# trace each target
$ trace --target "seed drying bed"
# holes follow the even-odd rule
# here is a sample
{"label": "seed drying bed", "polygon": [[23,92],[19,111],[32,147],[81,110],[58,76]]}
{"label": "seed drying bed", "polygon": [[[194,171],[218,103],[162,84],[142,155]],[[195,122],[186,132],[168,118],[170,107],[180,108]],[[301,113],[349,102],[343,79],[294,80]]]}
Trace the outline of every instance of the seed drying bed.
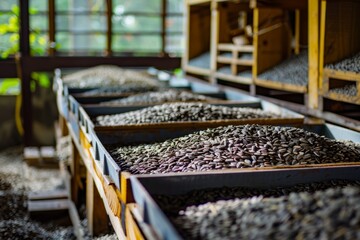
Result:
{"label": "seed drying bed", "polygon": [[70,88],[88,88],[111,87],[117,87],[121,86],[125,84],[141,84],[144,86],[153,86],[153,87],[158,85],[156,81],[142,74],[132,70],[128,70],[120,68],[116,66],[111,66],[103,65],[79,71],[68,75],[63,78],[63,82]]}
{"label": "seed drying bed", "polygon": [[112,115],[98,116],[96,119],[97,124],[101,126],[112,126],[133,124],[152,123],[177,122],[196,121],[222,120],[227,119],[245,119],[268,118],[279,118],[280,116],[274,113],[264,111],[259,109],[245,108],[234,108],[223,106],[217,106],[209,104],[199,103],[168,103],[166,104],[158,105],[135,111],[120,114]]}
{"label": "seed drying bed", "polygon": [[[339,187],[335,187],[328,183],[317,183],[319,184],[304,185],[293,188],[284,189],[280,188],[268,191],[257,191],[256,195],[253,191],[235,190],[240,197],[230,200],[223,200],[211,202],[196,206],[190,206],[183,210],[179,211],[179,215],[173,218],[174,224],[183,231],[187,239],[302,239],[328,239],[334,237],[341,239],[356,239],[360,230],[360,190],[359,183],[349,183],[355,186]],[[338,185],[343,186],[344,182]]]}
{"label": "seed drying bed", "polygon": [[147,104],[161,103],[170,102],[174,102],[178,101],[182,102],[187,101],[185,102],[192,101],[205,101],[216,100],[215,98],[207,97],[206,96],[185,91],[181,91],[171,89],[164,91],[151,92],[138,94],[124,98],[100,103],[103,105],[124,105]]}
{"label": "seed drying bed", "polygon": [[300,165],[353,162],[360,162],[360,149],[359,145],[349,142],[343,142],[329,139],[325,137],[298,128],[271,126],[249,125],[243,126],[227,126],[210,129],[160,143],[150,144],[118,148],[114,154],[116,160],[122,171],[128,171],[133,174],[151,174],[177,172],[189,172],[225,169]]}
{"label": "seed drying bed", "polygon": [[300,86],[307,86],[308,82],[308,55],[307,51],[302,51],[299,55],[295,55],[269,70],[259,75],[258,79],[271,81],[283,83]]}

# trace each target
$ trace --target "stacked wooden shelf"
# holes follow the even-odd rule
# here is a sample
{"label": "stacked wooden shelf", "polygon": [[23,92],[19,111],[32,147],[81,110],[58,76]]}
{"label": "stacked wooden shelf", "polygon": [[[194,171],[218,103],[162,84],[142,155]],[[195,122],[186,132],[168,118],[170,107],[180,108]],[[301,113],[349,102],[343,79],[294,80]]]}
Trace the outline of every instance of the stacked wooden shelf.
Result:
{"label": "stacked wooden shelf", "polygon": [[360,11],[360,2],[347,0],[343,1],[335,1],[323,0],[321,7],[321,31],[320,54],[320,88],[322,91],[322,97],[341,102],[345,102],[360,105],[360,33],[358,25],[360,23],[358,15]]}

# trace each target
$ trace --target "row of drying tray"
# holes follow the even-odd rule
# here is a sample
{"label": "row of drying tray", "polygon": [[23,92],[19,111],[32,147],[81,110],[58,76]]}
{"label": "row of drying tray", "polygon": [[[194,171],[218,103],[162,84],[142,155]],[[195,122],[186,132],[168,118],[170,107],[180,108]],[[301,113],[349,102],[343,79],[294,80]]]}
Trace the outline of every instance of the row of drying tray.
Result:
{"label": "row of drying tray", "polygon": [[[134,218],[137,225],[136,229],[141,229],[141,233],[149,239],[181,239],[181,236],[151,196],[153,194],[181,194],[192,190],[228,186],[265,187],[273,187],[333,179],[360,180],[360,166],[356,164],[313,165],[299,168],[295,167],[283,168],[268,168],[248,170],[225,170],[200,173],[160,174],[152,175],[132,175],[122,171],[109,152],[111,146],[122,146],[161,141],[182,136],[211,127],[222,126],[232,124],[240,125],[252,123],[276,125],[289,125],[301,127],[309,131],[334,139],[350,140],[356,142],[360,142],[360,133],[329,124],[310,125],[304,124],[304,116],[259,99],[244,94],[234,89],[228,88],[221,88],[205,83],[193,81],[182,81],[180,88],[210,96],[228,100],[228,102],[221,101],[213,104],[232,106],[258,108],[286,115],[286,118],[278,119],[233,120],[181,123],[147,124],[103,127],[94,125],[93,119],[99,115],[121,113],[143,108],[147,106],[102,106],[95,103],[120,96],[81,96],[81,89],[70,89],[62,83],[61,75],[55,75],[59,111],[62,116],[69,124],[73,133],[73,140],[78,142],[81,147],[99,167],[102,175],[120,191],[119,200],[124,204],[136,203],[135,207],[131,208],[126,216]],[[126,229],[131,232],[134,228]],[[175,84],[169,86],[176,88]]]}

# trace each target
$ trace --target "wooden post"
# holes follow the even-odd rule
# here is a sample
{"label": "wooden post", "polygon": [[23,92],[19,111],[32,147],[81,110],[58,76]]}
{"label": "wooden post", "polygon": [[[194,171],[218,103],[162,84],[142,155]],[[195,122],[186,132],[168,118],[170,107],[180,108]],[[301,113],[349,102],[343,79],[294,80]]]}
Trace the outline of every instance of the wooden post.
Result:
{"label": "wooden post", "polygon": [[48,6],[49,10],[48,14],[49,32],[49,41],[50,43],[48,47],[48,52],[49,56],[53,56],[55,55],[56,47],[56,43],[55,34],[56,30],[55,13],[55,0],[48,0]]}
{"label": "wooden post", "polygon": [[106,3],[107,10],[106,14],[107,20],[107,45],[106,56],[112,56],[112,21],[113,13],[112,6],[113,8],[112,1],[113,0],[107,0]]}
{"label": "wooden post", "polygon": [[100,195],[96,187],[93,179],[91,173],[87,170],[86,185],[86,204],[88,223],[89,232],[94,236],[104,233],[108,232],[108,223],[109,221],[104,204]]}
{"label": "wooden post", "polygon": [[309,81],[308,86],[308,98],[309,96],[307,107],[311,109],[318,109],[318,98],[319,64],[319,0],[308,0],[309,13],[308,15],[309,39],[309,70],[308,77]]}
{"label": "wooden post", "polygon": [[80,187],[80,159],[81,157],[74,143],[72,141],[73,149],[73,153],[72,160],[70,164],[71,176],[71,199],[77,206],[78,202],[78,195]]}
{"label": "wooden post", "polygon": [[22,75],[18,76],[21,80],[22,109],[23,122],[24,128],[24,145],[29,146],[33,145],[33,130],[32,126],[33,122],[32,111],[32,102],[30,85],[31,79],[31,71],[28,66],[30,54],[30,41],[29,37],[30,33],[29,26],[29,1],[19,1],[20,11],[20,33],[19,31],[20,39],[19,45],[21,55],[19,62],[21,70],[21,74]]}
{"label": "wooden post", "polygon": [[326,2],[327,1],[323,0],[321,4],[321,13],[320,32],[320,42],[319,61],[319,91],[322,96],[323,93],[323,77],[324,65],[324,61],[325,41],[325,36],[326,16]]}
{"label": "wooden post", "polygon": [[301,25],[300,18],[300,11],[301,10],[297,9],[295,11],[295,47],[294,51],[297,56],[300,52],[300,23]]}
{"label": "wooden post", "polygon": [[219,20],[218,3],[215,1],[211,1],[210,12],[211,10],[210,21],[211,22],[210,29],[210,38],[211,36],[210,43],[210,83],[215,84],[216,84],[216,80],[215,76],[217,59],[217,47],[219,40]]}

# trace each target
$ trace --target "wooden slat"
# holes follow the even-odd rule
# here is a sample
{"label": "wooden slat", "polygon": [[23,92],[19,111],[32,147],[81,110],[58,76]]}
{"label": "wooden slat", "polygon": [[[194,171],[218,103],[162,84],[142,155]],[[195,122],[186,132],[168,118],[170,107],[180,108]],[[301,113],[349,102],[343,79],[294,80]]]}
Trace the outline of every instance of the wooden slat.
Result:
{"label": "wooden slat", "polygon": [[296,55],[297,53],[297,56],[300,52],[300,23],[301,25],[300,18],[300,11],[298,8],[295,12],[295,46],[294,51]]}
{"label": "wooden slat", "polygon": [[28,201],[28,211],[31,212],[46,212],[68,210],[68,200],[66,199],[63,199],[59,200],[44,200],[32,201]]}
{"label": "wooden slat", "polygon": [[215,74],[216,78],[228,81],[237,83],[244,84],[248,85],[253,83],[253,80],[251,78],[247,78],[238,76],[230,75],[218,72]]}
{"label": "wooden slat", "polygon": [[75,204],[73,202],[69,201],[68,203],[69,209],[69,215],[73,226],[73,230],[77,240],[83,240],[85,235],[85,231],[82,225],[81,224],[80,218],[77,211]]}
{"label": "wooden slat", "polygon": [[301,86],[295,85],[279,82],[271,81],[257,78],[256,77],[255,82],[256,85],[268,88],[281,90],[286,91],[296,92],[301,93],[306,93],[307,91],[307,87],[305,86]]}
{"label": "wooden slat", "polygon": [[220,63],[229,64],[233,64],[247,66],[252,66],[254,61],[252,59],[248,60],[238,59],[225,57],[219,56],[217,58],[217,62]]}
{"label": "wooden slat", "polygon": [[255,48],[251,45],[247,45],[239,46],[233,44],[227,43],[220,43],[217,48],[218,48],[219,51],[234,51],[234,50],[238,52],[245,52],[252,53],[254,49]]}
{"label": "wooden slat", "polygon": [[[116,234],[119,239],[126,239],[121,223],[119,216],[120,213],[114,214],[114,209],[111,208],[107,197],[104,188],[102,180],[99,178],[99,174],[97,173],[96,173],[95,169],[99,169],[97,170],[100,171],[98,166],[95,165],[93,160],[91,160],[90,156],[85,153],[80,145],[77,141],[76,142],[75,140],[74,145],[79,152],[80,155],[87,169],[87,170],[91,175],[93,179],[97,189],[100,195],[105,207],[105,209],[109,217],[111,223]],[[75,133],[73,131],[69,123],[67,123],[70,135],[72,139],[76,139]],[[110,187],[107,192],[114,192],[114,195],[118,195],[117,194],[114,188]]]}
{"label": "wooden slat", "polygon": [[185,2],[189,5],[195,5],[207,3],[211,3],[213,1],[211,0],[188,0]]}
{"label": "wooden slat", "polygon": [[[320,36],[319,55],[319,77],[318,75],[319,81],[318,79],[319,93],[322,94],[323,92],[325,87],[324,84],[326,84],[322,81],[325,81],[324,76],[324,52],[325,44],[326,18],[326,0],[322,0],[321,5],[320,27]],[[328,80],[327,78],[326,82]],[[323,107],[321,106],[320,106],[318,107]],[[328,85],[327,88],[328,90]]]}
{"label": "wooden slat", "polygon": [[108,231],[108,219],[104,204],[97,190],[92,176],[88,171],[86,181],[86,204],[88,224],[89,232],[94,236],[99,235]]}
{"label": "wooden slat", "polygon": [[309,57],[308,90],[308,96],[307,107],[311,109],[316,109],[319,107],[318,104],[319,68],[319,41],[318,43],[319,37],[319,0],[309,0],[309,15],[308,13],[309,21],[309,49],[308,51]]}
{"label": "wooden slat", "polygon": [[208,76],[209,76],[211,72],[210,69],[205,69],[192,66],[188,65],[184,67],[185,71],[191,73],[199,75]]}
{"label": "wooden slat", "polygon": [[136,204],[127,204],[126,211],[126,228],[127,238],[130,240],[144,240],[145,238],[134,216],[133,217],[133,212],[136,207]]}
{"label": "wooden slat", "polygon": [[[353,104],[360,104],[360,96],[359,94],[356,96],[351,96],[343,94],[335,93],[336,92],[332,92],[328,91],[330,92],[324,92],[324,97],[334,100],[339,101],[345,102]],[[358,92],[359,93],[359,89]]]}
{"label": "wooden slat", "polygon": [[39,200],[62,199],[66,199],[68,198],[68,194],[67,190],[50,190],[52,191],[40,192],[30,192],[28,195],[28,199],[33,201],[35,200]]}
{"label": "wooden slat", "polygon": [[326,74],[329,78],[333,78],[338,79],[352,81],[360,81],[360,73],[351,72],[336,70],[331,69],[327,68],[324,69],[324,74]]}
{"label": "wooden slat", "polygon": [[295,9],[306,9],[307,7],[307,1],[305,0],[298,0],[294,1],[290,0],[250,0],[250,7],[253,8],[273,8],[290,9],[294,10]]}

